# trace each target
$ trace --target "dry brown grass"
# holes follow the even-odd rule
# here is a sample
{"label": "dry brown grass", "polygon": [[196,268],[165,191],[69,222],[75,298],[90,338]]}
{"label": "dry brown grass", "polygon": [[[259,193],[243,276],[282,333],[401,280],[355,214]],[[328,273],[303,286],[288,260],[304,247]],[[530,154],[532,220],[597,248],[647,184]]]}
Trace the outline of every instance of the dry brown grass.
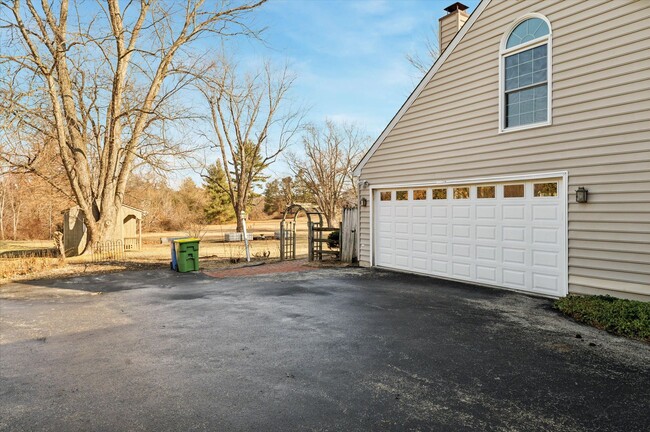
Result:
{"label": "dry brown grass", "polygon": [[[117,271],[147,267],[168,267],[170,259],[170,244],[161,242],[161,238],[178,237],[187,237],[194,233],[179,231],[169,232],[143,233],[143,250],[125,251],[125,262],[114,262],[102,264],[93,264],[91,255],[71,257],[63,261],[57,258],[43,258],[35,256],[29,256],[21,258],[0,258],[0,283],[18,280]],[[223,242],[223,233],[235,232],[235,224],[202,226],[204,234],[199,249],[200,265],[201,269],[216,269],[231,266],[245,261],[245,242]],[[248,232],[256,235],[264,234],[268,239],[249,241],[252,261],[273,261],[279,259],[280,245],[279,240],[269,239],[275,231],[279,231],[280,220],[267,220],[263,221],[249,221]],[[0,253],[11,251],[25,251],[52,247],[52,242],[47,240],[30,241],[0,242]],[[299,218],[297,228],[297,244],[296,253],[298,257],[307,257],[307,218]]]}
{"label": "dry brown grass", "polygon": [[25,276],[45,272],[65,266],[66,264],[64,260],[57,258],[51,258],[36,256],[28,256],[30,255],[17,258],[0,258],[0,280],[5,279],[14,279],[20,276]]}

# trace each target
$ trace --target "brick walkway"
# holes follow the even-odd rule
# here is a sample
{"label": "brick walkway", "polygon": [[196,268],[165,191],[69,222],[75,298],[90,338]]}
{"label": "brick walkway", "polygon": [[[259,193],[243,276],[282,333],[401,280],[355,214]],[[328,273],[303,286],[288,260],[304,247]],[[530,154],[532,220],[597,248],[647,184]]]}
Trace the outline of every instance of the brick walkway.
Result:
{"label": "brick walkway", "polygon": [[215,271],[203,272],[211,277],[220,278],[250,276],[268,274],[280,273],[301,272],[317,270],[318,268],[305,265],[306,261],[304,260],[288,260],[290,261],[285,261],[267,264],[249,266],[230,269],[224,269]]}

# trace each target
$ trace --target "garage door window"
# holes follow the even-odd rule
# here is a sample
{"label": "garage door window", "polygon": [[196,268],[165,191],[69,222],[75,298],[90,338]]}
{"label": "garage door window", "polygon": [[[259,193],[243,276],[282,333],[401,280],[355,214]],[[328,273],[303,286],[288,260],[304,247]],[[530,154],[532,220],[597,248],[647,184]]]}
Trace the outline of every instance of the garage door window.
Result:
{"label": "garage door window", "polygon": [[408,191],[396,191],[396,200],[408,200]]}
{"label": "garage door window", "polygon": [[512,185],[505,185],[504,188],[504,197],[507,198],[519,198],[524,197],[524,185],[522,184],[514,184]]}
{"label": "garage door window", "polygon": [[468,199],[470,195],[470,191],[469,187],[460,187],[458,188],[454,188],[453,191],[453,198],[456,199]]}
{"label": "garage door window", "polygon": [[557,196],[557,182],[550,182],[548,183],[538,183],[534,184],[534,197],[553,197]]}
{"label": "garage door window", "polygon": [[435,189],[432,189],[432,199],[436,200],[441,199],[447,199],[447,189],[445,188],[439,188]]}
{"label": "garage door window", "polygon": [[380,200],[383,201],[390,201],[392,197],[392,192],[388,191],[384,192],[381,192],[380,195]]}
{"label": "garage door window", "polygon": [[479,199],[494,198],[495,198],[496,194],[495,186],[478,186],[477,189],[477,196]]}
{"label": "garage door window", "polygon": [[426,200],[426,190],[414,190],[413,193],[413,199],[416,200]]}

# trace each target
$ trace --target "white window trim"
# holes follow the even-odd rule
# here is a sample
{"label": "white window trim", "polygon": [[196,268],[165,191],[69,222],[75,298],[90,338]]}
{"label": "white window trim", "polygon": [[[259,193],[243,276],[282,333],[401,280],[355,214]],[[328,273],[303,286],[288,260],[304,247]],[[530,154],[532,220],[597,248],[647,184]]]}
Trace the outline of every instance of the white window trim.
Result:
{"label": "white window trim", "polygon": [[[512,23],[502,38],[499,51],[499,133],[507,133],[547,126],[552,125],[552,39],[552,28],[548,19],[543,15],[536,13],[530,13],[519,18]],[[515,127],[505,128],[505,99],[504,95],[505,89],[505,57],[543,44],[547,45],[547,122],[533,123]],[[507,41],[513,30],[522,22],[531,18],[538,18],[544,20],[548,26],[549,30],[549,34],[544,36],[506,50]]]}

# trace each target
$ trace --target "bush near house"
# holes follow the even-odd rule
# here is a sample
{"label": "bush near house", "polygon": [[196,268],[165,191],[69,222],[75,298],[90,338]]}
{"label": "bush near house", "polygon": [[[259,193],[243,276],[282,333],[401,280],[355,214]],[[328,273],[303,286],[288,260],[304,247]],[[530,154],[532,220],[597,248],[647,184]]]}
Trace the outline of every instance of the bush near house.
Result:
{"label": "bush near house", "polygon": [[644,341],[650,343],[650,302],[645,302],[615,298],[611,296],[583,296],[572,295],[556,300],[554,307],[577,321],[602,329],[614,334]]}
{"label": "bush near house", "polygon": [[327,242],[329,249],[333,249],[341,247],[340,246],[340,232],[341,231],[337,230],[332,232],[328,235]]}

